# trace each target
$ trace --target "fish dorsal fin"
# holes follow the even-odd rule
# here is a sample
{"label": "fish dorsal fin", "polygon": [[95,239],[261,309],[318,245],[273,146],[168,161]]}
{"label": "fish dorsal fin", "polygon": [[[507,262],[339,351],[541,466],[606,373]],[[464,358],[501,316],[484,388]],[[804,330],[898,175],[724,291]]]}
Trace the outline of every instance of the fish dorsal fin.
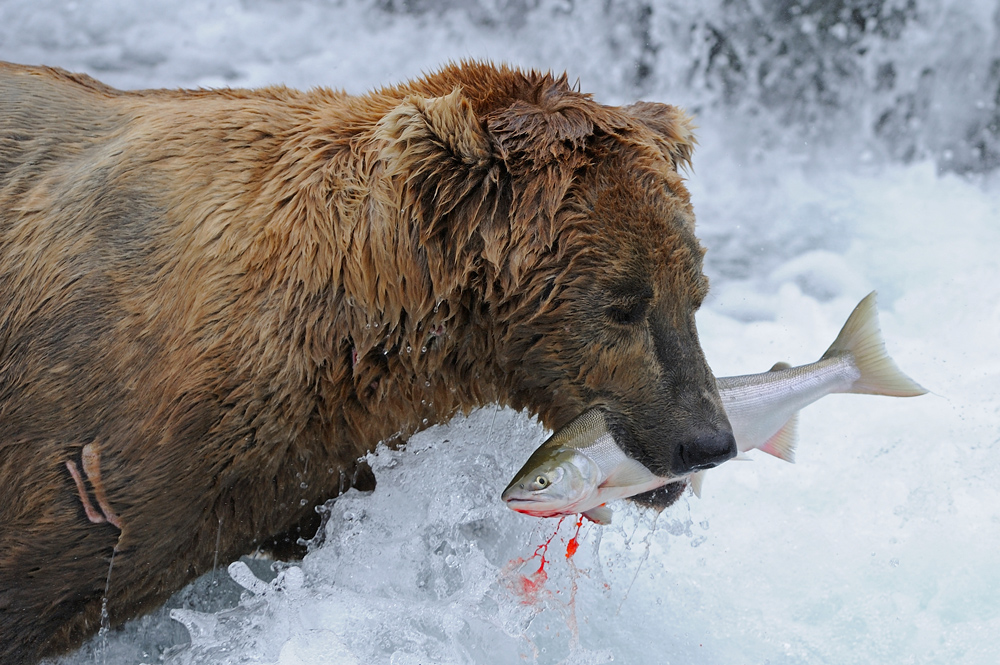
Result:
{"label": "fish dorsal fin", "polygon": [[822,357],[822,359],[848,354],[852,356],[861,375],[846,392],[906,397],[921,395],[927,392],[924,388],[902,373],[887,353],[879,326],[876,304],[876,292],[873,291],[860,302],[851,314],[834,342]]}
{"label": "fish dorsal fin", "polygon": [[773,372],[787,369],[791,369],[792,367],[788,362],[779,361],[772,366],[768,371]]}
{"label": "fish dorsal fin", "polygon": [[764,452],[772,455],[788,462],[794,463],[794,454],[797,441],[797,426],[798,414],[796,413],[769,439],[765,443],[760,449]]}
{"label": "fish dorsal fin", "polygon": [[691,475],[689,483],[694,495],[700,499],[704,477],[706,472],[704,471],[698,471]]}
{"label": "fish dorsal fin", "polygon": [[615,467],[600,485],[601,488],[616,487],[621,487],[628,488],[647,484],[656,478],[652,472],[639,462],[630,458],[626,458],[616,465]]}
{"label": "fish dorsal fin", "polygon": [[608,525],[612,523],[612,519],[613,511],[605,505],[604,504],[583,512],[582,515],[593,522],[602,525]]}

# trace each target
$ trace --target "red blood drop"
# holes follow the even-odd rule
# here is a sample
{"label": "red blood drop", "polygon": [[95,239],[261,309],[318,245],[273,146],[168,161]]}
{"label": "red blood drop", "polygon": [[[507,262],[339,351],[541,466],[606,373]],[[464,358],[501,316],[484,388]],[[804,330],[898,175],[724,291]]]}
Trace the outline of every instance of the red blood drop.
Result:
{"label": "red blood drop", "polygon": [[583,517],[582,515],[577,519],[576,530],[573,537],[568,541],[565,557],[568,559],[575,555],[578,549],[579,545],[578,537],[583,523]]}

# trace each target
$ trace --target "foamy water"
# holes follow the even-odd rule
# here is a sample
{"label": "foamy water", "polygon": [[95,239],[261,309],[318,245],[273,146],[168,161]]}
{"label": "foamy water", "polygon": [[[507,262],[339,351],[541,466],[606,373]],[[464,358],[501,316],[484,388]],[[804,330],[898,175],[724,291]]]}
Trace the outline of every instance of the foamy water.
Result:
{"label": "foamy water", "polygon": [[[707,62],[706,24],[723,31],[740,17],[709,2],[694,10],[639,2],[479,2],[467,11],[429,0],[364,8],[347,2],[75,3],[18,0],[0,5],[0,58],[84,71],[117,86],[330,85],[356,92],[416,75],[452,58],[483,57],[569,72],[602,101],[619,104],[639,97],[687,105],[700,111],[699,148],[689,180],[714,290],[698,318],[702,344],[717,375],[763,371],[777,361],[810,363],[828,346],[858,299],[876,288],[887,347],[901,368],[932,392],[914,400],[850,395],[828,397],[802,411],[795,466],[761,455],[708,472],[701,500],[689,495],[658,517],[621,503],[609,528],[535,519],[507,511],[498,498],[511,475],[548,432],[524,414],[490,408],[416,435],[402,452],[379,448],[370,459],[380,485],[371,495],[353,491],[328,505],[324,540],[303,561],[290,565],[250,560],[218,571],[180,592],[163,610],[96,639],[59,663],[345,663],[407,665],[419,663],[942,663],[995,664],[1000,653],[1000,501],[996,480],[1000,475],[1000,188],[989,168],[990,54],[997,50],[994,3],[922,3],[895,38],[857,37],[857,23],[803,19],[760,28],[819,48],[817,61],[774,60],[791,85],[745,80]],[[801,70],[817,63],[830,94],[793,99]],[[757,67],[750,28],[726,34],[733,56]],[[895,89],[877,86],[891,63]],[[835,46],[857,39],[868,55]],[[580,548],[567,559],[567,546],[576,535]],[[987,172],[973,178],[954,174],[969,169]]]}

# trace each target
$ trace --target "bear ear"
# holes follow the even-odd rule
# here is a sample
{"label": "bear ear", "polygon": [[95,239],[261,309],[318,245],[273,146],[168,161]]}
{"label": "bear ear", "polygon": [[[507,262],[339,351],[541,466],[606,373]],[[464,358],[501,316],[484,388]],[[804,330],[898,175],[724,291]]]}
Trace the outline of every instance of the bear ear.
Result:
{"label": "bear ear", "polygon": [[422,171],[423,167],[432,166],[433,161],[450,156],[459,163],[472,167],[483,166],[492,158],[491,144],[472,107],[459,88],[455,88],[450,94],[433,98],[411,95],[380,120],[376,132],[376,137],[387,142],[382,158],[389,158],[396,162],[399,170],[412,173]]}
{"label": "bear ear", "polygon": [[489,132],[497,147],[497,152],[512,172],[533,171],[555,165],[569,171],[588,159],[582,150],[594,132],[594,123],[584,106],[585,99],[560,95],[561,90],[557,85],[541,92],[539,103],[531,103],[521,100],[515,101],[509,106],[489,114],[486,119]]}
{"label": "bear ear", "polygon": [[680,108],[660,103],[640,101],[623,109],[656,134],[658,146],[664,156],[672,162],[676,171],[681,167],[690,169],[692,152],[697,142],[693,133],[695,127],[690,116]]}

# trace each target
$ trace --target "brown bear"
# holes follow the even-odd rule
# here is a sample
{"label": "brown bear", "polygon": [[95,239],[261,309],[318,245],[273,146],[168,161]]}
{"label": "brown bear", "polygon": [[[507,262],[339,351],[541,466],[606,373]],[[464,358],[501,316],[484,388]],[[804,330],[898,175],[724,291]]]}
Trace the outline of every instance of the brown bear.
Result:
{"label": "brown bear", "polygon": [[[557,429],[588,408],[601,407],[624,450],[660,475],[680,477],[734,456],[735,443],[697,337],[694,314],[708,291],[691,205],[678,169],[690,160],[693,143],[689,118],[677,108],[657,103],[605,107],[553,75],[465,61],[411,82],[359,96],[323,89],[117,91],[89,77],[49,68],[0,64],[0,478],[6,491],[0,515],[0,663],[31,662],[77,645],[99,628],[103,597],[112,626],[154,608],[192,578],[291,529],[354,479],[359,457],[383,440],[397,439],[481,405],[497,403],[537,413],[546,426]],[[664,506],[679,493],[675,488],[643,499]]]}

